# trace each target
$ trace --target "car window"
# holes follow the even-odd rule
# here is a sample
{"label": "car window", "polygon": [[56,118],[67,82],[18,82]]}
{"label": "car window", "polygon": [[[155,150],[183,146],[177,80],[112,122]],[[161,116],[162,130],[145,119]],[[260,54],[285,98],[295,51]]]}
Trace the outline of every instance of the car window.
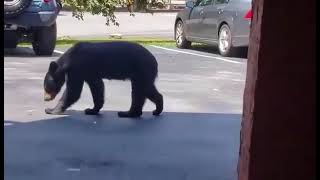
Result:
{"label": "car window", "polygon": [[196,6],[204,6],[211,5],[212,4],[214,0],[199,0],[198,2],[197,0]]}
{"label": "car window", "polygon": [[229,1],[230,0],[215,0],[215,4],[227,4]]}

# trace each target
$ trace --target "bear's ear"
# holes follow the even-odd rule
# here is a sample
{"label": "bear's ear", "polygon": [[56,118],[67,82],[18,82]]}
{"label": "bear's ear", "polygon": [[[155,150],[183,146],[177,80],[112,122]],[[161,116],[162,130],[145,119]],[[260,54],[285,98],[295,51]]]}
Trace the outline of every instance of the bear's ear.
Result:
{"label": "bear's ear", "polygon": [[49,66],[49,72],[53,74],[54,73],[56,72],[58,68],[58,64],[56,62],[52,61]]}

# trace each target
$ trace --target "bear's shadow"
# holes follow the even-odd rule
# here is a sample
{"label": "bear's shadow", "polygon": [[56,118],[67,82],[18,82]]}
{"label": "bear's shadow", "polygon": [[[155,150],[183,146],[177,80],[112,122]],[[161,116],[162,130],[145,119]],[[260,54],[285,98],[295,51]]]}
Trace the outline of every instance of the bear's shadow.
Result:
{"label": "bear's shadow", "polygon": [[[239,132],[241,125],[241,114],[200,113],[180,112],[164,112],[158,117],[152,116],[151,112],[144,112],[141,120],[133,120],[126,118],[117,118],[117,111],[102,111],[102,116],[85,116],[82,111],[68,110],[65,117],[51,116],[26,122],[10,119],[4,120],[4,139],[5,173],[8,180],[12,177],[25,177],[21,179],[33,179],[38,176],[45,180],[48,176],[47,172],[53,172],[49,174],[52,179],[71,179],[65,176],[65,172],[61,169],[77,168],[88,177],[96,174],[106,176],[108,172],[126,171],[128,175],[137,177],[134,179],[149,179],[146,177],[160,177],[156,179],[181,179],[185,173],[182,169],[193,173],[193,179],[204,179],[203,172],[208,177],[219,177],[214,179],[236,179],[236,167],[238,158],[239,140]],[[203,169],[203,162],[210,168]]]}
{"label": "bear's shadow", "polygon": [[71,110],[66,110],[64,114],[61,116],[67,116],[75,118],[84,118],[94,120],[106,119],[110,118],[114,119],[117,118],[121,119],[140,120],[148,120],[157,119],[161,119],[162,115],[158,116],[153,116],[151,111],[143,111],[143,113],[140,117],[134,118],[121,118],[117,115],[119,111],[100,111],[99,114],[95,115],[86,115],[84,111],[85,110],[79,110],[69,109]]}
{"label": "bear's shadow", "polygon": [[82,133],[82,131],[89,130],[94,124],[98,129],[91,129],[94,131],[109,133],[108,131],[127,134],[133,131],[136,133],[146,131],[152,134],[150,131],[155,128],[162,135],[168,135],[169,131],[173,135],[177,133],[188,134],[200,133],[201,135],[205,131],[210,134],[218,134],[223,135],[232,139],[237,136],[240,129],[241,115],[237,114],[211,113],[174,112],[162,112],[160,116],[153,116],[151,111],[143,111],[142,117],[136,118],[119,118],[116,111],[106,110],[108,111],[101,111],[99,115],[85,115],[84,111],[71,109],[66,111],[63,115],[49,115],[44,118],[38,119],[34,118],[31,122],[25,122],[18,120],[10,120],[8,119],[4,120],[6,131],[15,131],[19,134],[40,132],[49,135],[55,132],[63,132],[67,133],[74,132],[75,134]]}

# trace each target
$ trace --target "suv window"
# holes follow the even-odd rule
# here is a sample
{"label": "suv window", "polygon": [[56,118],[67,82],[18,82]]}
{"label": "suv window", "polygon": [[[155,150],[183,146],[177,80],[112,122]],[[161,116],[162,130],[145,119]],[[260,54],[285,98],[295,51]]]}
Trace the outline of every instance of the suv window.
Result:
{"label": "suv window", "polygon": [[215,0],[215,4],[227,4],[229,1],[230,0]]}
{"label": "suv window", "polygon": [[212,4],[214,0],[201,0],[197,1],[196,5],[199,6],[204,6],[211,5]]}

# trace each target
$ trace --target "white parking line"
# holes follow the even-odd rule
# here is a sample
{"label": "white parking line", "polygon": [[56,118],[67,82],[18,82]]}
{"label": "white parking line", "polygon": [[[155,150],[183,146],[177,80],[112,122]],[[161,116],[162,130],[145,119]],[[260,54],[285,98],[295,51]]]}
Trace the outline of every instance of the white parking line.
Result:
{"label": "white parking line", "polygon": [[13,125],[13,123],[4,123],[4,126],[8,126]]}
{"label": "white parking line", "polygon": [[64,52],[63,51],[55,50],[54,51],[54,52],[60,54],[64,54]]}
{"label": "white parking line", "polygon": [[153,45],[149,45],[155,48],[161,49],[169,51],[178,52],[180,53],[192,55],[202,57],[208,58],[215,59],[231,63],[238,64],[243,64],[242,62],[234,61],[224,58],[212,56],[210,56],[194,53],[178,50],[167,48],[159,46]]}
{"label": "white parking line", "polygon": [[[210,56],[194,53],[178,50],[167,48],[155,45],[149,45],[155,48],[161,49],[169,51],[178,52],[180,53],[192,55],[202,57],[208,58],[215,59],[231,63],[238,64],[243,64],[245,63],[231,60],[224,58],[212,56]],[[54,52],[60,54],[64,54],[64,52],[63,51],[55,50],[54,51]]]}

